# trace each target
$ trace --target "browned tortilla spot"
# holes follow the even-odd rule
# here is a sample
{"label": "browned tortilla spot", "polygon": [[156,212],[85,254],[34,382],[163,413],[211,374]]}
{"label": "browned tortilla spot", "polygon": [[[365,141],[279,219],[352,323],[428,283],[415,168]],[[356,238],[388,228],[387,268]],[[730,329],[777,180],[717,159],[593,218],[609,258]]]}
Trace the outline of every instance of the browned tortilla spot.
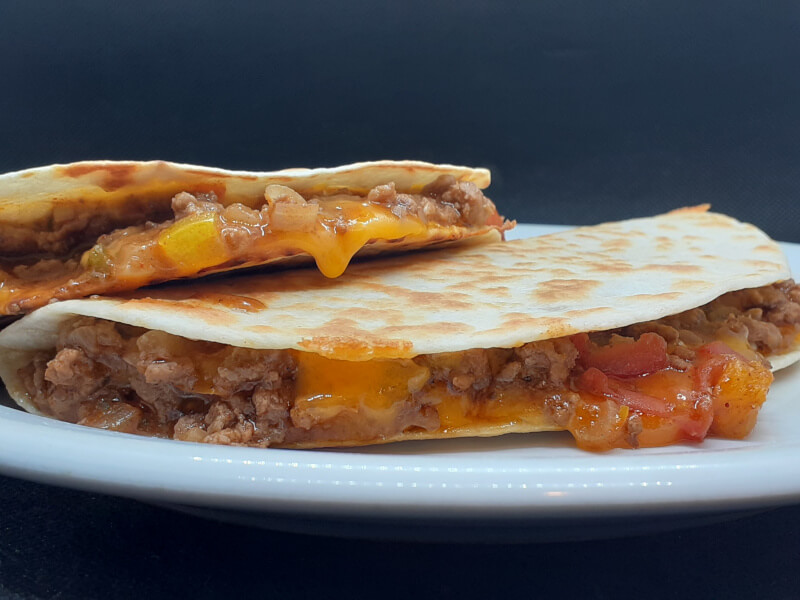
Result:
{"label": "browned tortilla spot", "polygon": [[79,164],[63,167],[62,171],[66,176],[77,178],[98,171],[103,173],[103,178],[99,185],[106,191],[113,191],[129,185],[133,181],[133,177],[139,168],[136,164],[112,164],[99,166],[94,164]]}
{"label": "browned tortilla spot", "polygon": [[682,293],[678,292],[663,292],[665,293],[651,294],[637,294],[626,297],[632,300],[642,300],[644,301],[657,300],[674,299],[682,297]]}
{"label": "browned tortilla spot", "polygon": [[553,280],[542,282],[533,292],[534,299],[541,302],[557,302],[568,298],[573,300],[589,296],[591,291],[601,285],[601,282],[595,280],[573,279],[553,279]]}
{"label": "browned tortilla spot", "polygon": [[697,289],[701,289],[705,287],[705,283],[701,280],[697,279],[681,279],[674,282],[672,286],[675,290],[686,291]]}
{"label": "browned tortilla spot", "polygon": [[506,286],[496,286],[494,287],[488,287],[480,288],[480,293],[486,294],[490,296],[501,297],[508,297],[510,294],[510,289]]}
{"label": "browned tortilla spot", "polygon": [[421,333],[432,335],[440,334],[443,335],[461,333],[468,333],[475,330],[475,328],[464,323],[444,322],[430,324],[388,326],[375,330],[375,334],[382,336],[394,336],[409,331],[417,331]]}
{"label": "browned tortilla spot", "polygon": [[264,325],[254,325],[252,326],[247,326],[246,330],[256,334],[267,335],[271,335],[275,334],[278,330],[278,328],[270,326]]}
{"label": "browned tortilla spot", "polygon": [[671,273],[693,273],[700,272],[703,270],[701,266],[686,264],[648,264],[642,267],[641,271],[663,271]]}
{"label": "browned tortilla spot", "polygon": [[205,303],[201,300],[194,300],[190,299],[177,301],[167,301],[148,298],[143,299],[129,300],[123,304],[134,304],[137,309],[144,308],[158,314],[165,310],[181,314],[182,318],[198,319],[212,326],[229,326],[237,323],[237,316],[225,310],[221,310]]}
{"label": "browned tortilla spot", "polygon": [[[188,337],[207,336],[212,340],[258,348],[320,349],[335,357],[339,340],[344,354],[358,360],[493,347],[507,347],[582,331],[600,331],[683,311],[729,291],[768,284],[791,276],[775,243],[775,255],[753,254],[753,248],[772,245],[764,234],[721,215],[686,213],[600,226],[593,229],[594,242],[581,238],[582,250],[573,253],[567,244],[576,240],[569,230],[545,240],[552,250],[544,252],[541,238],[466,247],[353,264],[341,278],[331,281],[312,270],[243,276],[146,290],[147,300],[100,299],[80,304],[56,303],[30,315],[20,344],[37,344],[35,331],[44,331],[61,311],[100,312],[126,322],[143,323],[150,315],[172,333]],[[749,243],[736,241],[721,230],[705,233],[708,220],[726,221],[734,231],[751,235]],[[603,241],[622,238],[631,240],[631,246],[621,251],[602,249]],[[240,298],[251,298],[266,306],[261,310],[245,311],[239,306]],[[659,253],[653,240],[667,236],[676,242],[671,250]],[[665,223],[677,226],[672,233],[664,228]],[[698,238],[685,244],[686,234]],[[690,251],[692,245],[702,249],[700,253]],[[748,262],[760,257],[757,267]],[[634,230],[648,234],[635,237]]]}
{"label": "browned tortilla spot", "polygon": [[613,251],[621,251],[626,249],[630,247],[632,243],[629,239],[622,237],[616,238],[607,240],[602,242],[601,246],[605,249]]}
{"label": "browned tortilla spot", "polygon": [[757,269],[766,268],[770,268],[774,267],[774,263],[768,261],[756,260],[749,260],[745,263]]}

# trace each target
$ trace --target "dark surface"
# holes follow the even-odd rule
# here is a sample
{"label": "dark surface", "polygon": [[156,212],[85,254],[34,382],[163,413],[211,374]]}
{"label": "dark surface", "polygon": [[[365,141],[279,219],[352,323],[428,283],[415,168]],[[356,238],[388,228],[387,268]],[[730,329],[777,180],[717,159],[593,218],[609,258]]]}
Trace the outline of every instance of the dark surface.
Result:
{"label": "dark surface", "polygon": [[86,0],[79,2],[5,2],[0,5],[0,171],[89,158],[141,159],[158,158],[245,169],[332,165],[378,158],[413,158],[491,167],[495,178],[490,193],[506,214],[527,222],[582,223],[652,214],[683,205],[710,202],[719,210],[759,224],[777,239],[800,242],[800,76],[800,2],[775,0],[768,2],[674,0],[667,2],[541,0],[527,3],[470,0],[442,3],[419,0],[383,3],[361,0],[342,2],[220,2],[181,0],[114,3]]}
{"label": "dark surface", "polygon": [[609,599],[643,597],[655,600],[670,598],[714,598],[795,599],[799,589],[800,507],[780,509],[738,521],[646,537],[558,544],[490,545],[429,545],[347,540],[276,533],[207,521],[131,501],[63,490],[0,478],[3,491],[0,502],[0,592],[11,598],[93,599],[171,597],[179,598],[262,597],[285,598],[465,598],[529,597]]}
{"label": "dark surface", "polygon": [[[717,209],[757,223],[778,239],[800,242],[800,5],[796,2],[562,2],[350,2],[304,3],[191,1],[110,3],[84,2],[0,2],[0,171],[91,158],[142,159],[157,158],[249,169],[328,165],[378,158],[411,158],[489,166],[495,178],[490,193],[505,214],[526,222],[581,223],[651,214],[682,205],[711,201]],[[131,501],[90,495],[0,478],[0,598],[272,597],[467,597],[526,596],[610,598],[798,598],[800,506],[728,523],[642,538],[552,545],[493,546],[392,544],[285,535],[213,523]]]}

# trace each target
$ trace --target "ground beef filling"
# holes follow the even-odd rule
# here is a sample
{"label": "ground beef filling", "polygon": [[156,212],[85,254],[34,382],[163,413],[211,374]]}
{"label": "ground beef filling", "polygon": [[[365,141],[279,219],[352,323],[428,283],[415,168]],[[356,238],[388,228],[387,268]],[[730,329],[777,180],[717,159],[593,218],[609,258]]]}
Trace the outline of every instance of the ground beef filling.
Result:
{"label": "ground beef filling", "polygon": [[92,246],[100,235],[146,220],[158,222],[170,219],[173,215],[169,205],[154,197],[131,197],[113,206],[105,204],[92,204],[79,200],[63,202],[55,206],[45,222],[29,224],[0,223],[0,264],[6,265],[23,264],[32,264],[39,260],[72,255],[82,252]]}
{"label": "ground beef filling", "polygon": [[[238,202],[225,207],[213,192],[192,194],[183,191],[172,199],[172,219],[119,228],[109,232],[101,229],[111,225],[111,219],[93,219],[85,213],[77,212],[53,231],[39,232],[28,230],[15,231],[16,237],[28,234],[39,250],[29,252],[30,258],[17,265],[1,258],[3,269],[23,280],[37,280],[51,277],[56,274],[75,271],[79,261],[74,252],[81,253],[95,241],[100,248],[108,248],[118,241],[146,231],[154,232],[163,230],[180,220],[201,213],[222,215],[225,219],[225,235],[233,240],[243,235],[253,236],[252,226],[269,227],[274,207],[262,201],[252,208]],[[451,176],[442,175],[418,194],[397,193],[394,183],[376,186],[363,197],[344,194],[350,198],[358,199],[387,208],[398,217],[414,216],[424,222],[445,226],[477,227],[485,225],[497,215],[496,207],[474,183],[457,181]],[[304,198],[289,188],[282,186],[269,186],[284,189],[286,193],[278,204],[312,204],[314,209],[310,211],[316,221],[319,205],[327,201],[327,196],[315,196]],[[280,214],[271,221],[283,221],[289,230],[296,229],[292,224],[303,226],[302,215],[290,220]],[[328,227],[347,227],[343,216],[326,221]],[[83,267],[87,266],[87,259],[83,259]],[[279,209],[278,213],[290,213]]]}
{"label": "ground beef filling", "polygon": [[795,343],[800,325],[800,285],[795,284],[793,280],[787,280],[773,285],[727,293],[707,305],[655,321],[641,323],[624,328],[615,333],[625,336],[637,338],[644,332],[655,332],[667,341],[671,364],[679,369],[685,367],[685,362],[694,359],[693,348],[716,339],[737,340],[767,357],[784,351]]}
{"label": "ground beef filling", "polygon": [[[684,383],[698,375],[692,371],[700,354],[707,359],[709,344],[721,339],[755,364],[794,345],[800,332],[800,287],[789,281],[770,286],[727,294],[705,306],[670,317],[610,331],[530,343],[514,349],[497,348],[418,356],[412,361],[372,361],[347,364],[293,351],[245,349],[189,339],[81,316],[62,326],[56,353],[41,353],[21,373],[31,399],[40,411],[60,419],[91,426],[199,442],[259,446],[320,442],[376,442],[407,432],[456,430],[459,424],[448,417],[445,407],[459,401],[466,418],[489,419],[498,404],[522,397],[528,405],[535,405],[552,427],[568,429],[588,447],[599,448],[602,426],[580,429],[584,411],[622,436],[618,445],[637,446],[640,434],[661,414],[634,394],[631,406],[614,405],[614,379],[599,382],[592,366],[604,361],[586,354],[587,345],[602,353],[627,344],[666,347],[666,363],[658,365],[659,374]],[[308,392],[306,381],[322,380],[346,367],[363,369],[364,377],[397,378],[398,395],[346,404],[318,402],[320,398],[352,397],[352,392],[330,389],[322,393]],[[605,400],[597,401],[597,386],[612,386]],[[587,407],[585,389],[594,390],[594,404]],[[620,365],[604,368],[613,375]]]}
{"label": "ground beef filling", "polygon": [[[252,206],[236,203],[224,206],[214,193],[179,193],[171,200],[172,217],[114,229],[98,237],[97,222],[89,223],[85,214],[39,240],[42,244],[41,252],[0,260],[0,313],[17,314],[32,310],[54,299],[64,299],[133,289],[154,283],[195,275],[208,269],[260,264],[266,259],[311,252],[323,273],[330,277],[339,276],[354,252],[371,240],[370,231],[377,232],[373,239],[403,239],[434,227],[460,226],[468,228],[507,227],[493,203],[472,183],[457,181],[451,176],[442,176],[415,195],[397,192],[393,183],[377,186],[363,196],[343,193],[305,198],[287,186],[267,185],[264,198],[254,199]],[[313,251],[296,241],[298,232],[306,232],[306,242],[318,250]],[[366,237],[348,234],[366,227]]]}

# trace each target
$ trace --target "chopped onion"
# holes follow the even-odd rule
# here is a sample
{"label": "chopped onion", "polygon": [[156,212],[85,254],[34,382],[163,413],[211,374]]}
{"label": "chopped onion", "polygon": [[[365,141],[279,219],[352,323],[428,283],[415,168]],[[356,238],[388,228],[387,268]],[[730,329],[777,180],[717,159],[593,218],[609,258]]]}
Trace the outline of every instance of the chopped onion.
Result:
{"label": "chopped onion", "polygon": [[240,203],[233,203],[225,208],[223,214],[226,219],[239,223],[252,226],[258,226],[264,224],[263,214]]}
{"label": "chopped onion", "polygon": [[286,186],[275,184],[266,186],[264,195],[266,200],[271,207],[279,203],[307,204],[307,201],[298,192]]}
{"label": "chopped onion", "polygon": [[319,210],[319,205],[310,203],[304,204],[298,204],[279,202],[272,207],[270,225],[273,230],[288,231],[308,231],[313,230],[317,222],[317,218]]}
{"label": "chopped onion", "polygon": [[90,414],[79,421],[79,424],[92,427],[128,433],[136,433],[140,422],[143,416],[141,409],[137,407],[118,400],[109,401],[101,400]]}

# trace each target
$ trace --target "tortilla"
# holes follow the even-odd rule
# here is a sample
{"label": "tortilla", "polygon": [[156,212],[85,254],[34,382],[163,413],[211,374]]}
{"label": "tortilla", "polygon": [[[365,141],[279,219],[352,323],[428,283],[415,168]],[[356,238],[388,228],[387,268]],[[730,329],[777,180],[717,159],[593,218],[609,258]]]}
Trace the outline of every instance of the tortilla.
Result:
{"label": "tortilla", "polygon": [[67,299],[119,292],[174,279],[191,278],[247,267],[315,261],[326,277],[338,277],[354,255],[404,251],[474,237],[495,240],[513,224],[503,221],[492,202],[479,191],[491,181],[488,170],[409,161],[360,163],[329,169],[293,169],[266,173],[234,171],[162,162],[121,162],[101,161],[50,166],[0,175],[0,314],[22,314],[56,299]]}
{"label": "tortilla", "polygon": [[357,264],[334,282],[309,269],[262,276],[245,276],[138,291],[124,297],[65,301],[41,308],[0,332],[0,373],[14,399],[27,410],[84,424],[193,441],[301,448],[567,429],[582,447],[597,450],[702,440],[708,433],[741,438],[751,430],[772,378],[764,358],[777,358],[781,367],[799,359],[800,288],[792,283],[787,262],[778,245],[756,228],[699,207],[655,217],[586,227],[537,238],[487,245],[476,244]]}

